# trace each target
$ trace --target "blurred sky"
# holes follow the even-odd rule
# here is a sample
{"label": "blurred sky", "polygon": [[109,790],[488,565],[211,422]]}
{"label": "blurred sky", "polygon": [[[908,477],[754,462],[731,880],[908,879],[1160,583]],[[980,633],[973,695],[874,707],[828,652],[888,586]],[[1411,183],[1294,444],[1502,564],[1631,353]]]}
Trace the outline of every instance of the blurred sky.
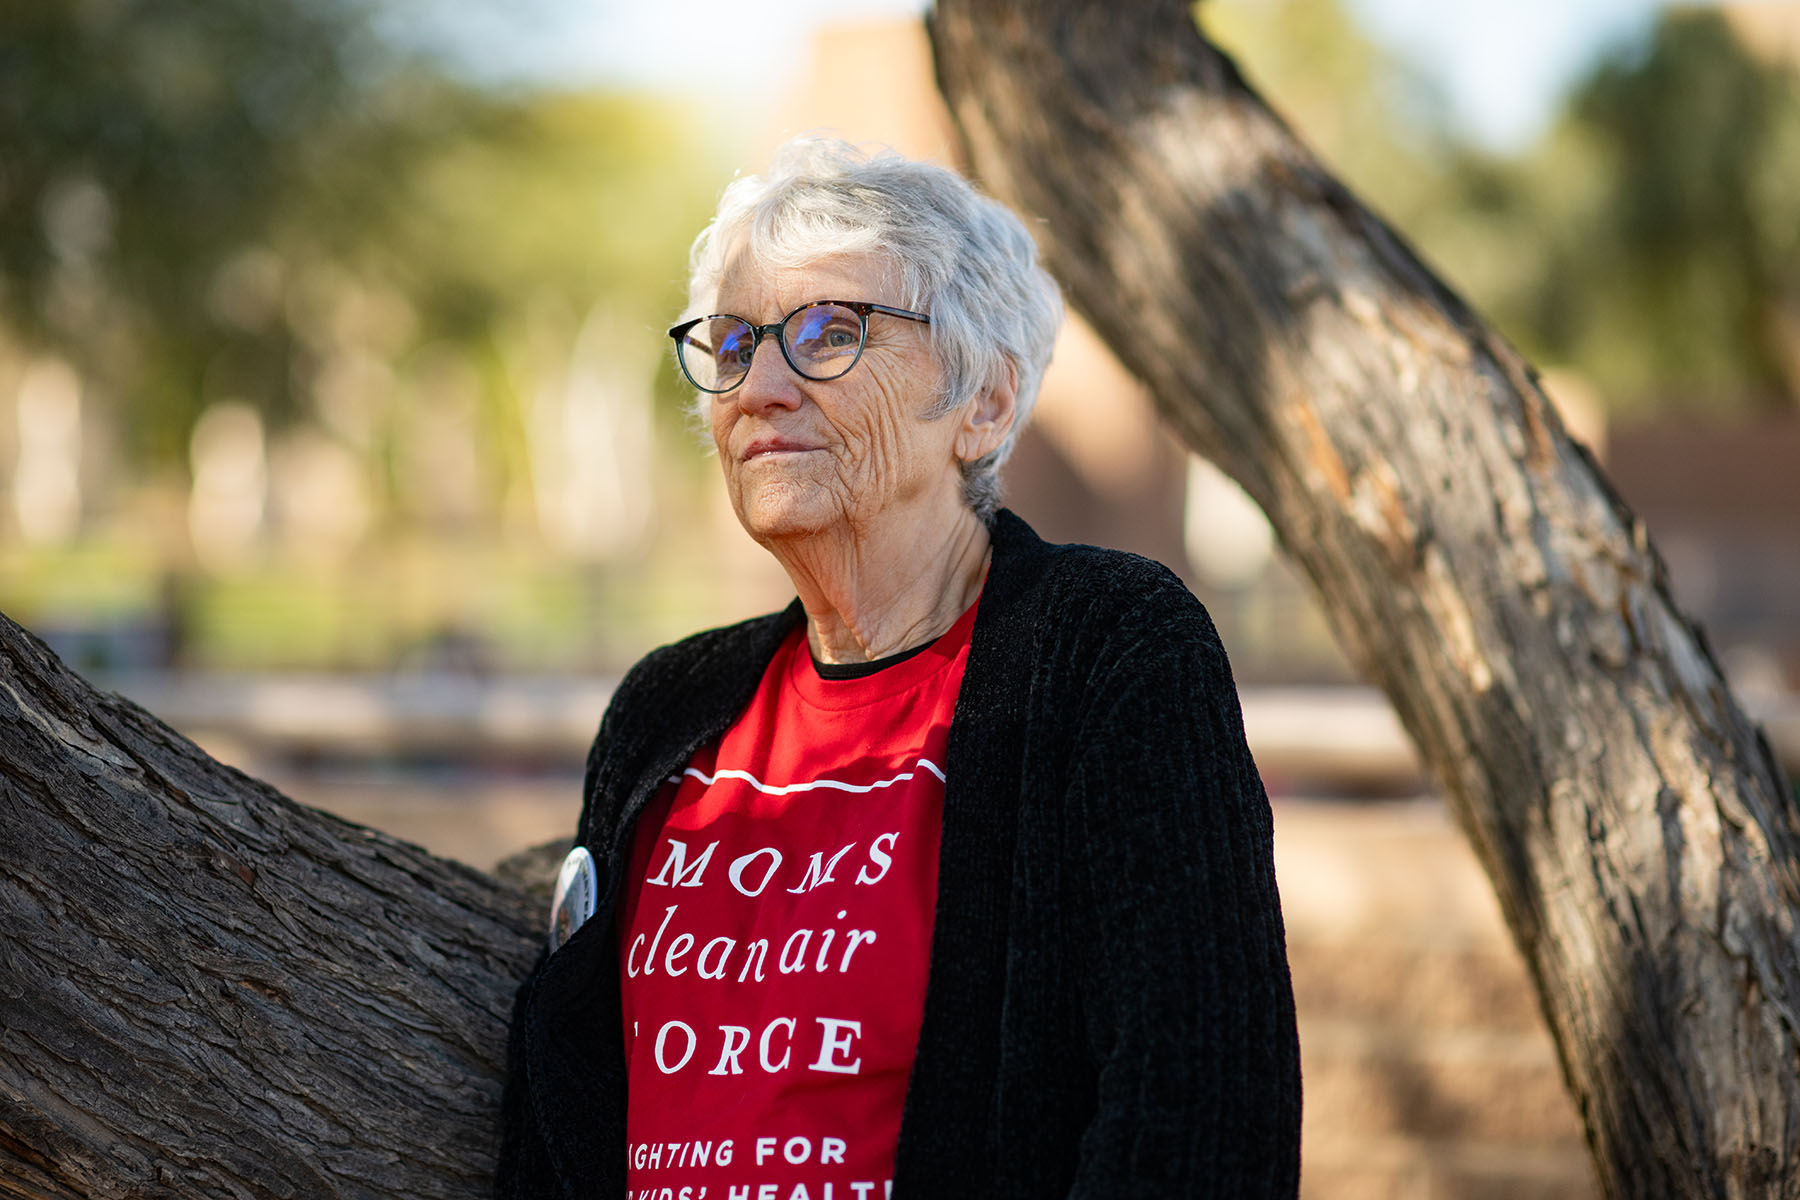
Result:
{"label": "blurred sky", "polygon": [[[437,0],[388,0],[389,25],[402,39],[439,51],[487,80],[640,85],[731,97],[751,106],[772,99],[803,61],[809,32],[820,25],[919,15],[927,5],[919,0],[678,0],[485,0],[447,5]],[[1400,55],[1446,98],[1450,129],[1496,152],[1522,149],[1540,132],[1568,84],[1608,45],[1641,39],[1664,4],[1651,0],[1344,0],[1375,40]]]}

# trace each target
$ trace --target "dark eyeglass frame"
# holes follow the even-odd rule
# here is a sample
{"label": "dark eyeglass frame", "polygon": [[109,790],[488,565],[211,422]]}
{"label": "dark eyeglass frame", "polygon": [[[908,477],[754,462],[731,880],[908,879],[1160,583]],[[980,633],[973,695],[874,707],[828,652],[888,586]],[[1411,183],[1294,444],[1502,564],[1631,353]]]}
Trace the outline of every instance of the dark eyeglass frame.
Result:
{"label": "dark eyeglass frame", "polygon": [[[735,381],[723,388],[707,388],[698,381],[686,363],[684,350],[687,336],[697,326],[716,319],[737,320],[751,330],[751,341],[748,358],[752,359],[765,336],[773,334],[790,369],[803,378],[817,382],[825,382],[841,378],[857,365],[867,344],[869,314],[877,312],[930,325],[930,315],[872,302],[841,300],[817,300],[800,306],[785,315],[777,322],[759,325],[735,314],[719,313],[696,318],[673,326],[667,332],[675,344],[677,361],[684,376],[697,390],[715,395],[727,393],[741,385],[748,376],[749,364]],[[808,309],[830,305],[846,309],[858,315],[859,337],[855,354],[843,369],[827,376],[809,374],[796,363],[784,332],[787,322]]]}

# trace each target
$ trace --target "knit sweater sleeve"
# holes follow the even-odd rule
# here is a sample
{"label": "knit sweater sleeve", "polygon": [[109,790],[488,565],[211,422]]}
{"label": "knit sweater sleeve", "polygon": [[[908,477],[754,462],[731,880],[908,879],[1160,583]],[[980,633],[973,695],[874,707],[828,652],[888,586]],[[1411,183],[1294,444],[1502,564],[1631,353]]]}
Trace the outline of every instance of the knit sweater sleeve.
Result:
{"label": "knit sweater sleeve", "polygon": [[1298,1188],[1300,1085],[1295,1016],[1272,860],[1270,808],[1246,743],[1227,658],[1203,609],[1184,592],[1121,624],[1112,651],[1094,667],[1086,693],[1066,811],[1072,856],[1083,865],[1072,875],[1071,932],[1079,949],[1080,1003],[1099,1084],[1095,1114],[1084,1134],[1072,1197],[1292,1197]]}

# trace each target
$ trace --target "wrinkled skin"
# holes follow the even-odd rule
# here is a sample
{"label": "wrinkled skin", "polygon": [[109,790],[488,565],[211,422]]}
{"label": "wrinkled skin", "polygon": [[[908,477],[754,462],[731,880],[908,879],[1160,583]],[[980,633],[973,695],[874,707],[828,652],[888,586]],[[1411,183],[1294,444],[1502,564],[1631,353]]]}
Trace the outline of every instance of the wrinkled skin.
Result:
{"label": "wrinkled skin", "polygon": [[[978,594],[988,552],[987,532],[962,499],[960,465],[996,448],[1012,423],[1014,394],[1010,380],[984,392],[963,408],[931,421],[924,417],[935,398],[939,372],[931,353],[929,325],[876,313],[870,317],[867,343],[860,361],[846,376],[823,383],[802,378],[788,366],[773,338],[764,339],[741,386],[710,400],[711,429],[731,503],[746,531],[782,562],[806,607],[812,651],[823,661],[862,661],[897,652],[941,634]],[[809,301],[833,299],[902,304],[892,270],[878,256],[835,257],[797,268],[765,269],[739,254],[723,275],[714,310],[767,324]]]}

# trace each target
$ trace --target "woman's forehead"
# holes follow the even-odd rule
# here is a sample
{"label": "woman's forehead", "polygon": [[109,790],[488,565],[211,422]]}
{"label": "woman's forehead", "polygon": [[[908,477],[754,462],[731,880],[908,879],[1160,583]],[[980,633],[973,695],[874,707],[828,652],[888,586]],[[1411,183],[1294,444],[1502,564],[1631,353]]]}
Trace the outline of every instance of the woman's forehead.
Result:
{"label": "woman's forehead", "polygon": [[[903,298],[898,295],[899,273],[891,259],[881,254],[830,255],[803,263],[770,265],[748,251],[738,250],[728,258],[719,283],[716,309],[770,320],[812,301],[823,299],[865,300],[898,305]],[[770,312],[752,315],[746,308],[753,306]]]}

